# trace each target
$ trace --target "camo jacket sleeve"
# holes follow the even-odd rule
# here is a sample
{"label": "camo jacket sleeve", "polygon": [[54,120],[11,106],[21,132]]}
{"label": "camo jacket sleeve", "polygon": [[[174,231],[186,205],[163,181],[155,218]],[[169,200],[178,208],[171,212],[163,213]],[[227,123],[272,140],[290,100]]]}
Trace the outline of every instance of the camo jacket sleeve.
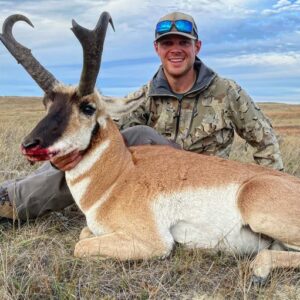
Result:
{"label": "camo jacket sleeve", "polygon": [[253,158],[258,164],[271,167],[278,170],[283,170],[283,164],[278,142],[270,121],[263,113],[242,88],[233,81],[230,81],[230,86],[228,90],[229,102],[228,113],[236,132],[254,148]]}
{"label": "camo jacket sleeve", "polygon": [[[148,125],[149,120],[150,116],[150,101],[147,95],[148,93],[148,88],[149,84],[146,84],[136,91],[129,94],[123,98],[106,97],[106,101],[112,101],[121,103],[125,110],[118,116],[112,116],[115,122],[120,130],[130,127],[138,125]],[[126,111],[133,110],[129,113]]]}

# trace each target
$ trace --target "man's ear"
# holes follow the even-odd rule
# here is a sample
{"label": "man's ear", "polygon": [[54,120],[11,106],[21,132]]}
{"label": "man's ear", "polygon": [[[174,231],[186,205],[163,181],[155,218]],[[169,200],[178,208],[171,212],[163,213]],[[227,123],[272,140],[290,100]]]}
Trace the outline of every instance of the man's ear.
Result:
{"label": "man's ear", "polygon": [[158,54],[158,44],[155,40],[153,44],[154,46],[154,48],[157,54]]}
{"label": "man's ear", "polygon": [[198,40],[196,41],[195,41],[196,55],[200,52],[202,44],[203,43],[199,40]]}

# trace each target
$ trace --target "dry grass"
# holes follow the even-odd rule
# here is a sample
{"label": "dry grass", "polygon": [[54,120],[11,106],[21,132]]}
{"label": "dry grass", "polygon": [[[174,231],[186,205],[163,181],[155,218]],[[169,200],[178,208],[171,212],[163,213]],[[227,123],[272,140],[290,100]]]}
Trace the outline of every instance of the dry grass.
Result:
{"label": "dry grass", "polygon": [[[300,274],[295,271],[273,271],[269,284],[263,288],[251,286],[249,264],[250,258],[231,255],[218,252],[198,250],[188,251],[179,246],[175,248],[174,252],[169,258],[162,260],[123,262],[112,260],[103,261],[95,259],[74,259],[72,253],[81,228],[84,224],[84,218],[75,207],[70,207],[62,213],[54,213],[23,225],[4,222],[0,225],[0,299],[7,299],[225,299],[300,299]],[[39,99],[0,98],[0,154],[1,158],[0,169],[0,181],[24,175],[32,171],[35,167],[28,164],[20,154],[19,143],[43,114],[43,107]],[[294,129],[300,127],[300,106],[263,104],[264,111],[274,119],[275,129],[278,128],[283,156],[287,172],[300,177],[300,146],[299,131]],[[242,155],[242,160],[251,161],[251,148],[246,148],[241,139],[236,140],[231,158],[236,159]]]}

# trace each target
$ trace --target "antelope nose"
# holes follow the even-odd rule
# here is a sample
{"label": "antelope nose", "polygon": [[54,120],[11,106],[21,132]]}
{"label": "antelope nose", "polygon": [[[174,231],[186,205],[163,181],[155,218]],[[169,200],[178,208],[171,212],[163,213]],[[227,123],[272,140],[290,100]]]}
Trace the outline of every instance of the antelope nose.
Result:
{"label": "antelope nose", "polygon": [[22,144],[22,146],[24,149],[28,149],[36,147],[40,145],[40,140],[38,139],[33,139],[35,140],[30,140],[26,141],[26,139]]}

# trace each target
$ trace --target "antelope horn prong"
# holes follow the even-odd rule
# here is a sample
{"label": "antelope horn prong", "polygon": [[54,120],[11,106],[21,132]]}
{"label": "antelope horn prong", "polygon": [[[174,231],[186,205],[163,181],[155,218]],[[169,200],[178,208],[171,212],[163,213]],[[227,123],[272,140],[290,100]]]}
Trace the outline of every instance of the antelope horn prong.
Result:
{"label": "antelope horn prong", "polygon": [[32,54],[30,49],[27,48],[16,41],[13,36],[12,31],[13,25],[18,21],[24,21],[31,26],[34,27],[29,19],[23,15],[17,14],[9,16],[4,22],[2,29],[2,34],[0,34],[0,39],[4,45],[12,55],[25,69],[41,88],[45,93],[50,94],[55,84],[59,83],[54,76],[41,65],[35,58]]}
{"label": "antelope horn prong", "polygon": [[81,44],[83,49],[83,66],[79,86],[79,92],[82,97],[93,92],[96,82],[98,74],[100,69],[101,59],[105,37],[109,22],[114,30],[114,28],[111,16],[108,12],[103,12],[100,17],[94,30],[90,30],[83,27],[78,24],[72,19],[72,27],[71,29]]}

